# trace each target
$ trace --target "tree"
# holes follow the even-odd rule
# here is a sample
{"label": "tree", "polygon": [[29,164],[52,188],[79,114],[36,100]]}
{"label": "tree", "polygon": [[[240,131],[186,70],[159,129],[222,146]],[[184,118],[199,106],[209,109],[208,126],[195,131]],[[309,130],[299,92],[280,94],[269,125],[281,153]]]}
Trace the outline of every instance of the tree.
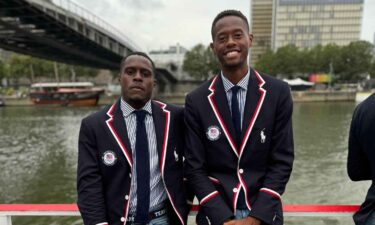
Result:
{"label": "tree", "polygon": [[275,54],[270,50],[269,50],[259,59],[254,67],[258,70],[273,76],[276,76],[278,72],[275,64],[276,60]]}
{"label": "tree", "polygon": [[348,45],[343,47],[339,56],[337,62],[335,66],[335,72],[339,75],[338,78],[339,80],[352,81],[356,81],[364,78],[364,75],[370,70],[373,57],[372,52],[373,48],[372,44],[366,41],[356,41],[358,42],[353,42]]}
{"label": "tree", "polygon": [[288,76],[299,74],[322,73],[332,73],[336,75],[337,80],[352,81],[362,80],[367,73],[375,74],[373,66],[375,60],[372,53],[373,49],[373,45],[371,43],[364,41],[357,41],[341,47],[335,44],[329,44],[325,46],[318,45],[310,49],[306,49],[300,50],[292,45],[285,46],[278,49],[276,53],[269,51],[264,54],[259,60],[255,66],[258,70],[272,75],[276,75],[280,74]]}
{"label": "tree", "polygon": [[14,54],[10,57],[9,62],[9,78],[11,78],[15,79],[16,83],[18,83],[18,79],[27,75],[29,71],[29,69],[27,66],[27,62],[29,57],[22,55]]}
{"label": "tree", "polygon": [[370,74],[372,78],[375,78],[375,60],[373,60],[372,64],[369,70],[369,74]]}
{"label": "tree", "polygon": [[277,69],[277,73],[280,74],[290,76],[295,74],[298,72],[299,64],[300,59],[301,59],[299,50],[298,49],[295,45],[288,45],[278,49],[275,55],[275,65]]}
{"label": "tree", "polygon": [[218,73],[220,70],[220,65],[215,56],[210,48],[211,47],[206,47],[202,44],[198,44],[185,54],[185,57],[183,63],[183,69],[187,72],[193,77],[197,79],[206,79],[212,75]]}
{"label": "tree", "polygon": [[6,65],[1,59],[0,62],[0,83],[1,85],[1,80],[6,77]]}

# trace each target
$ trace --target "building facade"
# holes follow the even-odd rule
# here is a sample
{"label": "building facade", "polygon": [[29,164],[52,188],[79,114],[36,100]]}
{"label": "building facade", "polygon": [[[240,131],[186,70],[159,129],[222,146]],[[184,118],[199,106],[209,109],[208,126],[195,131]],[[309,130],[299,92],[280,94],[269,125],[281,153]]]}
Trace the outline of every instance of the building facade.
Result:
{"label": "building facade", "polygon": [[[363,11],[363,6],[364,0],[267,0],[268,8],[272,6],[272,10],[267,10],[272,12],[272,19],[266,18],[263,22],[256,11],[261,2],[267,2],[260,0],[252,0],[251,20],[254,36],[254,47],[259,43],[262,47],[263,42],[265,43],[262,48],[256,48],[251,52],[252,65],[269,49],[275,51],[279,48],[287,45],[292,44],[300,48],[311,48],[319,44],[324,45],[334,43],[341,46],[360,39]],[[262,33],[261,40],[256,39],[258,30],[268,32],[267,36]],[[270,22],[272,28],[269,30]],[[270,16],[269,12],[266,16]],[[272,37],[270,41],[268,37]]]}

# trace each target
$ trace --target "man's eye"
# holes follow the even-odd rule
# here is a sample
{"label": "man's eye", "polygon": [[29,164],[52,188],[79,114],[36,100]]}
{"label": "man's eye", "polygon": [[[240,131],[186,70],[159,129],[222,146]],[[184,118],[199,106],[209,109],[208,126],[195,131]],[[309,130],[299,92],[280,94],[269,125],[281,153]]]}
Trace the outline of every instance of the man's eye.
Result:
{"label": "man's eye", "polygon": [[148,71],[143,71],[142,74],[144,77],[148,77],[151,76],[151,73]]}
{"label": "man's eye", "polygon": [[134,73],[134,71],[132,70],[126,70],[125,73],[129,75],[133,75]]}
{"label": "man's eye", "polygon": [[226,40],[226,37],[224,36],[219,36],[218,39],[219,42],[222,42]]}

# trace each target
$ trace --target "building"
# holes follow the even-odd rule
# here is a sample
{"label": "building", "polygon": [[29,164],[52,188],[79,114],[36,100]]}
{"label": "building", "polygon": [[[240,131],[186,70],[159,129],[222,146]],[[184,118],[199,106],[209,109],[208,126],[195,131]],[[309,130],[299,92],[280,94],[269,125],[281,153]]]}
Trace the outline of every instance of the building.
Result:
{"label": "building", "polygon": [[175,46],[170,46],[169,49],[165,50],[153,50],[149,52],[149,56],[152,58],[155,63],[159,63],[163,64],[168,63],[173,63],[177,65],[178,66],[182,66],[185,54],[188,50],[178,44]]}
{"label": "building", "polygon": [[363,11],[363,4],[364,0],[265,0],[252,0],[251,21],[252,27],[252,31],[255,35],[253,49],[251,53],[252,65],[269,49],[275,51],[279,48],[289,44],[292,44],[300,48],[310,48],[319,44],[326,45],[330,43],[334,43],[341,46],[360,39],[361,27]]}
{"label": "building", "polygon": [[275,0],[252,0],[251,9],[250,22],[251,32],[254,34],[253,45],[251,49],[250,59],[252,63],[256,62],[267,50],[271,49],[272,37],[273,20],[275,17],[273,16],[275,7],[273,7]]}
{"label": "building", "polygon": [[187,74],[183,72],[182,68],[185,55],[188,50],[178,44],[175,46],[170,46],[169,49],[165,50],[153,50],[149,52],[149,55],[156,65],[158,67],[168,68],[171,72],[173,72],[177,79],[182,80],[180,79],[184,79]]}

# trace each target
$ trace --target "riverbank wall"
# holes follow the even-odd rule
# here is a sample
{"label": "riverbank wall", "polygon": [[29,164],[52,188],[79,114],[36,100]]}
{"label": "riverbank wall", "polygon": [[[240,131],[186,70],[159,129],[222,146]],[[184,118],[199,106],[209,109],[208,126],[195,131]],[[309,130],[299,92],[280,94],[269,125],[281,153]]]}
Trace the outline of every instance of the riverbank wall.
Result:
{"label": "riverbank wall", "polygon": [[[352,91],[292,91],[293,102],[325,102],[348,101],[355,101],[356,97],[356,92]],[[172,94],[164,94],[156,96],[156,99],[166,102],[174,104],[182,105],[184,104],[186,93],[174,93]],[[33,105],[29,98],[4,97],[2,98],[7,106],[29,106]],[[116,101],[117,96],[101,96],[98,105],[109,105]]]}

